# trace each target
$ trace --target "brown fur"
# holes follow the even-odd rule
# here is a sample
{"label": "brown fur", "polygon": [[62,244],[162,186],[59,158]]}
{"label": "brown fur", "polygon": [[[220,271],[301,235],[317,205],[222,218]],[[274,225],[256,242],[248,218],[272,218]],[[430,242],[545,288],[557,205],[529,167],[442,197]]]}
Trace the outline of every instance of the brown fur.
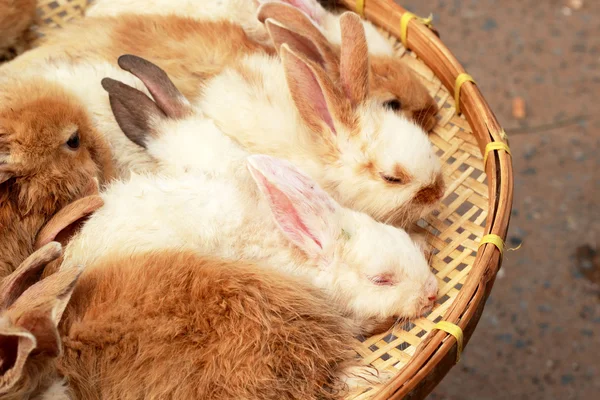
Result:
{"label": "brown fur", "polygon": [[444,180],[442,175],[437,177],[434,183],[426,187],[421,189],[415,196],[412,201],[418,204],[433,204],[437,202],[442,198],[444,194],[445,186]]}
{"label": "brown fur", "polygon": [[[96,177],[101,183],[112,178],[113,172],[109,147],[93,128],[84,110],[61,88],[44,83],[33,81],[19,87],[13,92],[2,96],[0,110],[0,167],[7,171],[9,179],[0,185],[0,279],[14,270],[33,250],[33,245],[39,229],[54,213],[67,204],[84,195]],[[65,143],[77,129],[80,136],[80,147],[76,150],[69,149]]]}
{"label": "brown fur", "polygon": [[335,380],[335,370],[349,362],[352,330],[347,321],[338,315],[321,293],[301,282],[249,265],[241,265],[200,258],[190,253],[174,252],[152,253],[106,261],[81,278],[72,298],[61,327],[65,352],[57,364],[79,398],[92,399],[251,399],[303,399],[337,397],[321,388]]}
{"label": "brown fur", "polygon": [[30,27],[35,20],[37,0],[0,0],[0,62],[11,58],[20,53],[28,48],[33,37]]}

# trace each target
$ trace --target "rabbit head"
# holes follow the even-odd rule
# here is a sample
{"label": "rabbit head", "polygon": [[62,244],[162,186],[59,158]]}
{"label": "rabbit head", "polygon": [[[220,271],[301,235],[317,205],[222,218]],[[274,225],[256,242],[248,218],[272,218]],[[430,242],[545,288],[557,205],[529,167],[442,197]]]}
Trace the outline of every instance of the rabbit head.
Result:
{"label": "rabbit head", "polygon": [[248,156],[248,169],[268,203],[277,226],[285,237],[301,251],[302,255],[312,261],[318,270],[314,272],[318,286],[328,288],[337,302],[347,312],[358,318],[381,320],[413,318],[430,311],[437,296],[437,282],[419,246],[413,242],[405,231],[373,220],[368,215],[341,207],[310,178],[287,161],[263,155]]}
{"label": "rabbit head", "polygon": [[0,97],[2,104],[0,108],[0,184],[2,188],[0,201],[12,204],[15,212],[22,217],[32,214],[51,215],[65,205],[89,192],[90,187],[111,179],[113,175],[113,170],[110,149],[102,137],[93,127],[83,107],[59,86],[45,81],[30,80],[26,83],[14,83]]}
{"label": "rabbit head", "polygon": [[309,130],[320,160],[324,161],[325,167],[319,172],[321,176],[320,183],[343,205],[369,214],[378,220],[405,226],[432,210],[444,194],[444,184],[440,162],[428,137],[420,127],[403,116],[381,106],[378,99],[369,96],[369,60],[363,28],[356,14],[346,13],[340,19],[343,35],[343,41],[340,54],[340,78],[338,84],[331,80],[319,63],[295,51],[286,43],[279,48],[290,93],[298,113]]}
{"label": "rabbit head", "polygon": [[10,275],[0,282],[0,397],[6,399],[43,398],[42,394],[49,389],[56,390],[62,386],[52,362],[61,354],[61,343],[57,326],[68,303],[82,269],[74,268],[57,272],[42,280],[38,280],[45,265],[59,257],[63,253],[60,243],[50,242],[32,254]]}
{"label": "rabbit head", "polygon": [[[403,61],[392,54],[374,53],[365,30],[365,45],[368,45],[369,55],[368,63],[350,64],[352,58],[344,57],[345,62],[341,68],[350,68],[352,72],[361,73],[359,68],[369,68],[369,86],[368,97],[376,101],[383,107],[402,115],[415,122],[426,131],[430,131],[436,124],[437,105],[425,87]],[[358,25],[356,14],[346,13],[336,20],[336,24],[341,27],[341,48],[330,43],[319,28],[302,10],[286,3],[277,1],[264,4],[258,10],[258,19],[265,24],[274,46],[278,50],[284,42],[293,50],[316,62],[326,69],[331,77],[338,81],[343,73],[340,68],[340,53],[345,49],[351,49],[348,44],[355,40],[353,36],[362,31],[361,27],[355,26],[356,33],[348,29],[351,24],[344,20],[347,14],[352,14],[355,20],[353,25]]]}

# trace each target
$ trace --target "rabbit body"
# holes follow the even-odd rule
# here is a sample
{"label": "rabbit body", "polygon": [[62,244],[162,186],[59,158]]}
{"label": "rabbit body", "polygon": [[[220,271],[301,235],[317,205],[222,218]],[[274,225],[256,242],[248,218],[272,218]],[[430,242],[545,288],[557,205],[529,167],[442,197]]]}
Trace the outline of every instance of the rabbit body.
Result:
{"label": "rabbit body", "polygon": [[366,379],[376,380],[371,368],[361,366],[349,346],[356,328],[350,320],[340,315],[323,294],[300,280],[246,262],[226,262],[181,250],[141,252],[133,256],[103,258],[95,269],[63,268],[40,281],[36,279],[39,269],[61,254],[57,243],[50,243],[37,252],[4,283],[0,297],[0,353],[3,357],[3,368],[0,374],[0,398],[4,400],[146,399],[264,399],[338,399],[355,380]]}

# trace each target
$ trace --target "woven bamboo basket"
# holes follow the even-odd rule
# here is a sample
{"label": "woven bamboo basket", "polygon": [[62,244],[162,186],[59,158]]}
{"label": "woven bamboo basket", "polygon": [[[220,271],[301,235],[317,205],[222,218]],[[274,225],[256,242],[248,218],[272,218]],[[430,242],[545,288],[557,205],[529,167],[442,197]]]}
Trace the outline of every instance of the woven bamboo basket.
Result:
{"label": "woven bamboo basket", "polygon": [[[506,135],[474,82],[468,81],[457,85],[457,78],[466,72],[427,21],[413,16],[391,0],[340,0],[340,5],[360,14],[382,29],[394,46],[397,56],[403,59],[419,76],[439,105],[438,123],[430,136],[442,161],[447,190],[442,204],[422,222],[422,227],[430,233],[429,240],[434,249],[432,264],[440,284],[440,300],[430,315],[385,333],[366,338],[356,338],[355,349],[364,361],[382,371],[392,371],[396,377],[381,387],[363,387],[349,395],[348,399],[422,399],[433,389],[456,362],[478,322],[502,261],[503,242],[507,231],[512,203],[513,180],[511,160]],[[81,17],[90,0],[39,0],[37,32],[42,36],[45,31],[63,26],[71,19]],[[438,325],[445,320],[446,327]]]}

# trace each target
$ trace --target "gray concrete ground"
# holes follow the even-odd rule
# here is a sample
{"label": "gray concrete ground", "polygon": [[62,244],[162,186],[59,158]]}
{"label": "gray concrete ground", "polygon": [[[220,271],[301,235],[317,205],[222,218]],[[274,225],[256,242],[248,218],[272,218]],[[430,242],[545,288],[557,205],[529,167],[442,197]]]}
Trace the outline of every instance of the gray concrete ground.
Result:
{"label": "gray concrete ground", "polygon": [[[483,316],[463,358],[431,395],[429,400],[508,399],[600,399],[600,257],[596,252],[600,243],[600,113],[597,106],[600,93],[600,0],[395,0],[422,17],[434,12],[434,22],[443,40],[475,79],[510,137],[515,175],[514,207],[508,239],[512,248],[522,242],[522,249],[508,252]],[[526,118],[518,120],[512,115],[512,99],[516,96],[522,97],[526,105]]]}

